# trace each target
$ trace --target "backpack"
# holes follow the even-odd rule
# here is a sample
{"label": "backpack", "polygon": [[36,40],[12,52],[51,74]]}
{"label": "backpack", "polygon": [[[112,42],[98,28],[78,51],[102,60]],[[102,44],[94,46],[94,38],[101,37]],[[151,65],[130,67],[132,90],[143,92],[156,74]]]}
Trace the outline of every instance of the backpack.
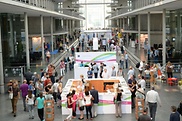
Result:
{"label": "backpack", "polygon": [[139,68],[140,67],[140,63],[139,61],[136,65],[136,68]]}

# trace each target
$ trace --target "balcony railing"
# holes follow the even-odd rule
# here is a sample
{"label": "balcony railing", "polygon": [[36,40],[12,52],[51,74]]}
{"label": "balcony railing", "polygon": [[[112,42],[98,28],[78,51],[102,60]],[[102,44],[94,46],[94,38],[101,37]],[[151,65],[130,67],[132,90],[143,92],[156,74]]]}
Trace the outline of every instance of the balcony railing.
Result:
{"label": "balcony railing", "polygon": [[58,9],[59,8],[57,3],[52,0],[13,0],[11,1],[15,1],[29,5],[41,8],[52,11],[57,11],[55,12],[61,13],[72,16],[75,16],[73,17],[84,19],[84,17],[80,16],[81,15],[74,13],[76,12],[72,12],[68,10],[64,10],[63,12]]}
{"label": "balcony railing", "polygon": [[106,19],[119,15],[132,11],[137,9],[142,8],[146,6],[154,4],[159,3],[163,1],[166,1],[164,0],[135,0],[132,2],[132,6],[131,6],[127,9],[121,9],[117,11],[116,12],[111,14],[111,15],[106,17]]}

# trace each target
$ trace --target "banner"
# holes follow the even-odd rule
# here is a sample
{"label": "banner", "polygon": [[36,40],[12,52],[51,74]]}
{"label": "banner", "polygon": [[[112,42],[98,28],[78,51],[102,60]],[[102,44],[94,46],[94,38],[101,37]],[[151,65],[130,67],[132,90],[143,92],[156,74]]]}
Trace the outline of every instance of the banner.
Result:
{"label": "banner", "polygon": [[84,65],[89,65],[91,61],[93,61],[97,63],[101,63],[102,62],[107,65],[108,65],[112,64],[116,62],[116,52],[76,52],[75,55],[76,63],[79,64],[80,64],[82,61]]}

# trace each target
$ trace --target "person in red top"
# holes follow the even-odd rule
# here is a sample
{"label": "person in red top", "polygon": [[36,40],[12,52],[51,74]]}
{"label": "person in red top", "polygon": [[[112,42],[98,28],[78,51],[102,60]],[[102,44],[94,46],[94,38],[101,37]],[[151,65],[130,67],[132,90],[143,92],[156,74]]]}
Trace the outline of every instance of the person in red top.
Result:
{"label": "person in red top", "polygon": [[48,75],[47,74],[47,78],[44,82],[44,87],[46,87],[50,82],[51,84],[51,81]]}
{"label": "person in red top", "polygon": [[67,108],[69,112],[69,114],[65,120],[63,121],[70,121],[72,118],[72,104],[75,102],[72,98],[72,94],[70,92],[67,96]]}
{"label": "person in red top", "polygon": [[54,68],[54,66],[50,64],[48,67],[48,68],[47,72],[49,76],[52,83],[54,83],[55,82],[53,74]]}
{"label": "person in red top", "polygon": [[60,74],[61,76],[65,75],[65,64],[63,60],[61,60],[60,65]]}

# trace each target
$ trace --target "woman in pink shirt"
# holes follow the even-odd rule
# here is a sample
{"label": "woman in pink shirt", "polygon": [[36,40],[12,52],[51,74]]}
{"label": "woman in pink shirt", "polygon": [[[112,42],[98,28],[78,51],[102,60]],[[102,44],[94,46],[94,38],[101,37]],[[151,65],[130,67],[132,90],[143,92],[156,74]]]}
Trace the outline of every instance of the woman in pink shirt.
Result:
{"label": "woman in pink shirt", "polygon": [[73,113],[72,114],[72,118],[76,118],[76,105],[77,95],[75,93],[77,92],[74,90],[72,90],[72,99],[76,102],[73,102],[72,107]]}

